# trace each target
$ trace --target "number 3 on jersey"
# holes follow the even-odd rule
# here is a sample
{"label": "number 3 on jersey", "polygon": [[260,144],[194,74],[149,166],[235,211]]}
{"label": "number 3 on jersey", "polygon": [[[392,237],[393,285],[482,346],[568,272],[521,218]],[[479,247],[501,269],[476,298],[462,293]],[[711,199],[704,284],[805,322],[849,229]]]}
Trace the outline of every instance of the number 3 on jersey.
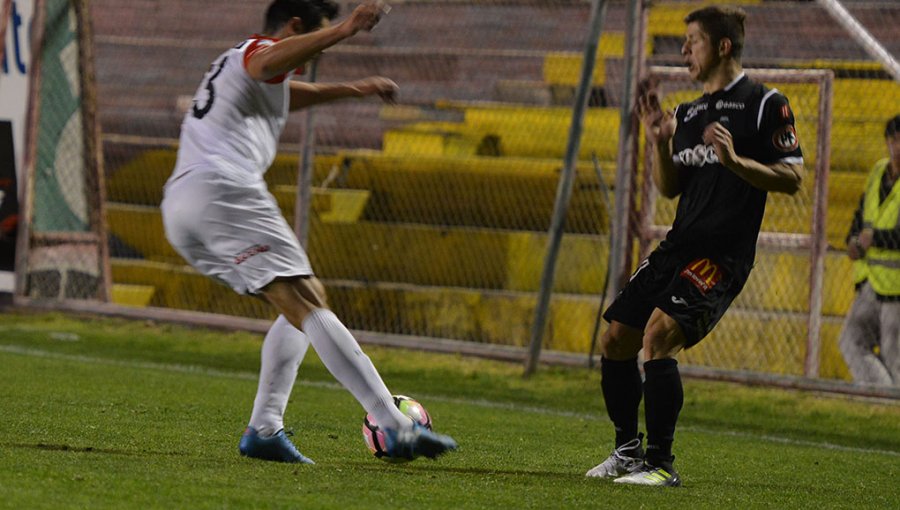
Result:
{"label": "number 3 on jersey", "polygon": [[208,94],[206,103],[203,107],[199,107],[199,100],[195,96],[193,103],[192,111],[194,118],[201,119],[211,110],[215,97],[215,88],[212,82],[218,77],[227,61],[227,57],[223,57],[221,61],[218,64],[214,63],[211,65],[207,75],[205,88]]}

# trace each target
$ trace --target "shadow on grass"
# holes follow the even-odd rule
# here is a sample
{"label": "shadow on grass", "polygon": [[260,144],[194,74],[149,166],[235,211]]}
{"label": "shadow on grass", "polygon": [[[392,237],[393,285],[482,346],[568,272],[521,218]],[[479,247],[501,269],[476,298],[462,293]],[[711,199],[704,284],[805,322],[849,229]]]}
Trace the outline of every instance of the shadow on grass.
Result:
{"label": "shadow on grass", "polygon": [[20,443],[0,443],[0,446],[18,449],[26,449],[42,451],[52,451],[76,453],[83,453],[106,454],[141,457],[167,456],[176,457],[183,457],[190,455],[184,452],[137,451],[106,448],[100,448],[89,446],[76,446],[65,444],[33,443],[34,444]]}
{"label": "shadow on grass", "polygon": [[360,462],[339,462],[331,464],[337,467],[344,467],[364,471],[378,471],[383,473],[387,471],[400,472],[407,474],[421,474],[425,475],[433,473],[472,475],[483,475],[517,477],[554,478],[561,480],[586,479],[582,473],[549,471],[543,470],[499,469],[472,467],[461,467],[445,466],[435,462],[429,462],[425,459],[421,459],[417,462],[403,463],[394,464],[380,461],[376,463]]}

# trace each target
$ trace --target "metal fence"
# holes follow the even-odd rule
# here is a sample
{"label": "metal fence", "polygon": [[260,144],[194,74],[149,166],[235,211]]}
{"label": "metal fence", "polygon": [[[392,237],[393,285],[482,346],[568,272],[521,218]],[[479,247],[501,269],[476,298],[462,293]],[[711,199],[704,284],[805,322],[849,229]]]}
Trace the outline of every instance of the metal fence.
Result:
{"label": "metal fence", "polygon": [[[316,81],[346,81],[374,75],[389,76],[401,86],[396,106],[372,99],[334,103],[291,117],[267,180],[287,219],[308,222],[307,248],[317,275],[325,282],[333,309],[352,328],[382,338],[414,339],[422,347],[485,345],[487,351],[521,353],[532,333],[555,200],[568,142],[592,2],[575,0],[397,1],[376,29],[326,51],[316,63]],[[888,105],[900,105],[900,87],[829,13],[812,2],[737,1],[748,13],[744,63],[747,68],[827,69],[834,73],[832,117],[820,117],[819,84],[776,84],[808,118],[799,119],[804,147],[819,147],[823,124],[832,128],[826,216],[816,216],[813,179],[799,198],[771,197],[764,230],[805,238],[823,226],[822,272],[810,265],[810,244],[762,247],[755,280],[714,336],[686,356],[686,363],[738,375],[745,371],[772,376],[809,376],[838,381],[851,379],[835,342],[854,295],[843,241],[872,162],[886,156],[882,133]],[[180,121],[207,66],[220,52],[261,29],[266,0],[224,4],[210,0],[91,1],[99,111],[106,182],[112,301],[137,314],[157,315],[160,309],[212,313],[258,320],[272,319],[272,312],[257,300],[238,296],[196,274],[173,251],[163,236],[158,207],[162,185],[174,166]],[[645,72],[653,65],[678,65],[684,16],[701,3],[663,1],[632,5],[623,0],[607,2],[591,83],[542,344],[548,355],[581,360],[588,354],[607,277],[611,230],[619,219],[630,229],[618,271],[628,271],[644,242],[671,222],[672,204],[659,201],[647,217],[649,202],[629,204],[628,219],[614,213],[627,205],[608,201],[623,186],[619,137],[623,104],[628,105],[626,49],[637,47]],[[893,2],[845,2],[850,11],[890,55],[898,54],[900,6]],[[296,210],[302,149],[311,150],[310,197]],[[643,167],[636,138],[628,175],[636,193],[641,189]],[[645,8],[629,27],[628,5]],[[811,315],[821,317],[818,334],[809,332]],[[809,166],[824,157],[806,152]],[[343,15],[356,4],[342,1]]]}

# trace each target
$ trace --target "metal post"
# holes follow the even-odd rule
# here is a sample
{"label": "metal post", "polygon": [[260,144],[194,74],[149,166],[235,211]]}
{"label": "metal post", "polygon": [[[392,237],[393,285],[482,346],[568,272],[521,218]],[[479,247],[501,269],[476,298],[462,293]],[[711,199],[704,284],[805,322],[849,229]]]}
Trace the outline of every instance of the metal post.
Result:
{"label": "metal post", "polygon": [[[313,168],[315,144],[314,123],[314,108],[310,106],[305,109],[304,130],[298,174],[298,191],[295,203],[294,224],[294,230],[302,247],[308,251],[308,242],[312,193]],[[309,76],[308,81],[313,84],[316,80],[318,59],[314,59],[309,64]]]}
{"label": "metal post", "polygon": [[45,41],[46,0],[36,0],[34,6],[33,33],[31,39],[31,51],[32,59],[29,82],[29,97],[27,111],[25,141],[25,150],[22,175],[23,179],[20,189],[20,220],[18,225],[15,267],[15,275],[16,279],[14,299],[25,296],[28,290],[28,256],[31,245],[31,229],[34,212],[34,177],[36,170],[38,131],[40,116],[40,92]]}
{"label": "metal post", "polygon": [[78,0],[73,2],[78,29],[77,33],[82,101],[81,109],[82,113],[85,175],[90,212],[89,229],[97,235],[96,244],[99,262],[98,266],[101,284],[98,289],[97,299],[107,302],[111,301],[112,284],[106,213],[106,194],[105,175],[98,109],[96,77],[94,63],[94,34],[90,15],[91,9],[90,0]]}
{"label": "metal post", "polygon": [[810,264],[811,262],[807,348],[804,366],[804,375],[814,379],[819,375],[822,317],[824,281],[824,261],[827,248],[827,239],[825,227],[828,195],[828,179],[830,171],[830,123],[822,119],[832,120],[833,80],[833,71],[826,70],[820,82],[819,97],[819,128],[816,159],[816,174],[814,194],[814,210],[811,228],[810,245]]}
{"label": "metal post", "polygon": [[819,4],[841,25],[848,31],[852,38],[857,41],[870,56],[881,63],[896,81],[900,82],[900,64],[858,21],[838,0],[818,0]]}
{"label": "metal post", "polygon": [[608,0],[594,0],[590,18],[590,25],[584,56],[580,80],[577,90],[568,139],[563,171],[558,186],[554,210],[549,231],[549,243],[545,259],[534,322],[532,327],[529,351],[525,361],[525,377],[530,376],[535,370],[539,359],[555,273],[555,265],[562,238],[568,204],[572,191],[582,132],[584,115],[587,108],[591,90],[593,70],[596,62],[599,42]]}
{"label": "metal post", "polygon": [[634,122],[633,112],[638,78],[643,66],[645,25],[643,0],[631,0],[628,4],[626,19],[627,30],[625,62],[625,73],[620,118],[619,140],[616,166],[615,207],[614,222],[610,222],[613,232],[609,255],[609,266],[613,272],[609,292],[616,295],[621,289],[626,281],[629,267],[630,239],[628,232],[631,211],[632,179],[637,160],[636,148],[638,124]]}

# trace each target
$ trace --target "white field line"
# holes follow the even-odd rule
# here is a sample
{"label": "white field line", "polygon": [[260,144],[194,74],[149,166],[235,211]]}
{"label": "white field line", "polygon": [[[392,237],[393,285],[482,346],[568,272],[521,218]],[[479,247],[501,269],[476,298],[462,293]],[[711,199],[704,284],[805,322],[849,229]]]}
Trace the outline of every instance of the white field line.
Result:
{"label": "white field line", "polygon": [[[124,368],[152,370],[193,375],[251,381],[257,381],[259,374],[246,372],[220,370],[199,366],[150,362],[134,360],[120,360],[59,353],[13,345],[0,345],[0,352],[37,358],[53,359],[86,364],[112,366]],[[701,427],[681,426],[680,430],[703,434],[742,438],[774,443],[856,453],[885,455],[900,458],[900,452],[896,451],[871,448],[852,447],[823,442],[809,441],[769,435],[735,431],[717,430]],[[607,421],[607,416],[596,413],[580,413],[480,399],[467,399],[437,395],[420,394],[421,400],[442,402],[461,405],[471,405],[479,407],[550,416],[598,421]],[[305,387],[344,391],[343,387],[336,382],[308,381],[298,379],[294,385]]]}

